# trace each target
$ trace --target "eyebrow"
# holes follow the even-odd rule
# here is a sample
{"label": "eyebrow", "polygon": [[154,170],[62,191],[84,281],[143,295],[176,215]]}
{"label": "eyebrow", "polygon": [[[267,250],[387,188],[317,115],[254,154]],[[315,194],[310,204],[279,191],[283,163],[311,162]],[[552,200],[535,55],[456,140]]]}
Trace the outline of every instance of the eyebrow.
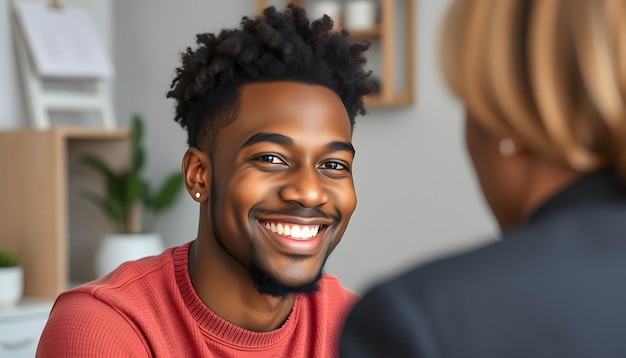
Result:
{"label": "eyebrow", "polygon": [[337,141],[336,141],[329,143],[326,147],[328,150],[333,151],[345,151],[349,152],[354,156],[356,152],[354,147],[351,143],[347,142]]}
{"label": "eyebrow", "polygon": [[[292,138],[280,134],[274,133],[266,133],[262,132],[252,135],[242,146],[242,148],[253,145],[257,143],[264,142],[268,142],[277,144],[282,145],[291,145],[294,143]],[[335,141],[327,144],[326,149],[332,151],[345,151],[350,152],[354,157],[355,153],[355,149],[351,143],[339,141]]]}
{"label": "eyebrow", "polygon": [[277,144],[285,145],[289,145],[293,144],[293,140],[289,137],[280,134],[272,133],[265,133],[261,132],[253,135],[242,145],[242,149],[244,147],[250,146],[257,143],[264,142],[269,142]]}

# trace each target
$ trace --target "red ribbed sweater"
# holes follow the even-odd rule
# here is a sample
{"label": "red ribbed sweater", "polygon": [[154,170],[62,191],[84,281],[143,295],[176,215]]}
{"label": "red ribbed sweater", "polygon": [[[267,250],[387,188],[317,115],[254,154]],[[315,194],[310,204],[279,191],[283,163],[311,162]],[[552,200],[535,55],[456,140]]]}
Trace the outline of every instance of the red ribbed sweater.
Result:
{"label": "red ribbed sweater", "polygon": [[320,283],[320,290],[311,296],[297,295],[291,315],[279,329],[268,332],[254,332],[243,329],[222,319],[203,304],[193,289],[188,273],[188,252],[190,243],[167,250],[160,255],[124,264],[107,276],[64,293],[57,298],[39,343],[36,357],[298,357],[338,357],[338,344],[344,318],[358,296],[341,286],[337,279],[325,274]]}

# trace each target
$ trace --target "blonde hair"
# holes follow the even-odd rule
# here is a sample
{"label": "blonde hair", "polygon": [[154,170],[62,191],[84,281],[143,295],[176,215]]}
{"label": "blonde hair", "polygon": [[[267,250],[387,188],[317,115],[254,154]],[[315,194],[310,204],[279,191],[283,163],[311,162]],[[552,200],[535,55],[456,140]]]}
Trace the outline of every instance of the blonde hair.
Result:
{"label": "blonde hair", "polygon": [[590,172],[605,167],[614,168],[622,179],[626,178],[626,0],[455,0],[449,10],[444,23],[440,45],[440,57],[444,75],[450,87],[465,104],[469,112],[487,128],[498,135],[516,134],[534,151],[581,172]]}

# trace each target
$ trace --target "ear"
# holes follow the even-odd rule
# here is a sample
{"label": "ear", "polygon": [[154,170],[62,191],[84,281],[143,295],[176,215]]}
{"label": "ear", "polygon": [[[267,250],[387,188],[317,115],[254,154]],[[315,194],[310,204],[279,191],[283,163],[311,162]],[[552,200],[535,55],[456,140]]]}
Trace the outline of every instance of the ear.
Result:
{"label": "ear", "polygon": [[516,135],[507,135],[507,136],[500,138],[498,144],[498,149],[500,153],[503,158],[514,158],[527,155],[527,147],[520,137]]}
{"label": "ear", "polygon": [[187,150],[182,161],[182,169],[185,186],[189,194],[195,201],[202,202],[206,201],[209,198],[211,185],[212,169],[212,165],[210,157],[204,152],[198,148],[192,147]]}

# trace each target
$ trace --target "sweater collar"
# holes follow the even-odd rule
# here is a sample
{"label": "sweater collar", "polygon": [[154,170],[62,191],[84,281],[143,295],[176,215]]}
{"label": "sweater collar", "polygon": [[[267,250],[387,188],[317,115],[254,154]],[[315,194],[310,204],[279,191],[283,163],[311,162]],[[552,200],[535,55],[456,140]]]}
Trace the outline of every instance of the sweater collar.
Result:
{"label": "sweater collar", "polygon": [[228,345],[244,348],[257,349],[271,346],[277,344],[286,338],[291,337],[297,324],[300,313],[301,295],[297,295],[295,299],[292,311],[283,325],[275,330],[264,332],[249,331],[227,321],[217,315],[204,304],[196,293],[192,285],[188,269],[188,260],[189,250],[193,241],[191,241],[173,252],[176,279],[182,298],[189,312],[203,332],[212,339],[221,341]]}

